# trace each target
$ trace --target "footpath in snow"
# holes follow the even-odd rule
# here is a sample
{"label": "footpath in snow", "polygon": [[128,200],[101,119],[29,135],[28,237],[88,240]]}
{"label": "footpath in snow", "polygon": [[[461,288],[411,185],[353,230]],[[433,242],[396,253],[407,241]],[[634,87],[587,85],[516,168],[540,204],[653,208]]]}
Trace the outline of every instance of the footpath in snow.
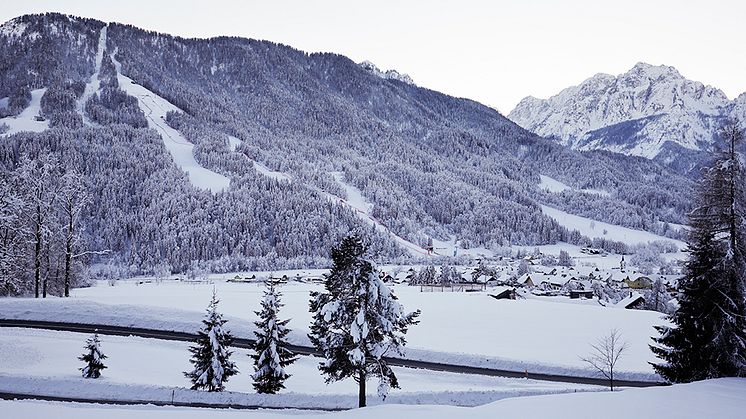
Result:
{"label": "footpath in snow", "polygon": [[[288,174],[283,172],[274,171],[270,169],[266,166],[259,162],[251,159],[246,156],[246,158],[250,161],[257,172],[269,178],[281,181],[291,181],[292,177]],[[237,147],[242,141],[234,136],[228,135],[229,147],[231,151],[236,151]]]}
{"label": "footpath in snow", "polygon": [[359,189],[345,182],[344,181],[344,176],[342,172],[332,172],[331,174],[339,185],[344,188],[347,198],[343,199],[321,191],[332,200],[338,202],[350,208],[357,214],[360,219],[373,226],[378,230],[388,235],[411,255],[420,257],[430,255],[427,251],[420,246],[392,232],[371,214],[373,206],[373,204],[368,201],[364,197]]}

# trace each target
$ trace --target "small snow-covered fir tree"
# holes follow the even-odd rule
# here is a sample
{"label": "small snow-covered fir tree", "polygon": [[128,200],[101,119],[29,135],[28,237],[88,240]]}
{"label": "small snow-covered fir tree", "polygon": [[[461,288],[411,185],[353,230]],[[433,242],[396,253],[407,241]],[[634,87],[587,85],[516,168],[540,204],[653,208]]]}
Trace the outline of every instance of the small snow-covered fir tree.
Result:
{"label": "small snow-covered fir tree", "polygon": [[81,360],[87,364],[80,369],[84,378],[91,378],[95,379],[101,377],[101,371],[107,367],[104,365],[103,360],[107,358],[101,351],[100,342],[97,332],[86,341],[86,352],[77,359]]}
{"label": "small snow-covered fir tree", "polygon": [[235,362],[229,361],[233,351],[228,350],[228,346],[232,344],[233,338],[229,331],[223,329],[223,325],[227,322],[217,310],[218,300],[214,290],[212,298],[207,310],[206,317],[203,321],[203,327],[199,332],[194,346],[189,348],[192,355],[190,362],[195,366],[191,372],[184,372],[185,376],[191,380],[193,390],[220,391],[224,390],[224,383],[232,376],[238,373]]}
{"label": "small snow-covered fir tree", "polygon": [[327,358],[318,366],[329,382],[353,377],[359,384],[359,407],[366,406],[366,380],[371,376],[379,378],[378,394],[385,398],[390,388],[398,388],[397,378],[385,359],[385,355],[400,354],[406,342],[404,337],[409,326],[417,323],[416,319],[420,312],[406,313],[393,292],[380,278],[373,264],[364,258],[367,248],[359,236],[350,235],[332,250],[333,267],[325,282],[325,292],[312,292],[310,306],[313,319],[309,336],[314,345]]}
{"label": "small snow-covered fir tree", "polygon": [[270,279],[266,282],[267,289],[264,293],[264,297],[262,301],[262,310],[255,313],[260,317],[260,321],[254,323],[258,327],[255,332],[256,340],[252,345],[255,354],[250,355],[254,360],[255,372],[252,376],[254,381],[253,386],[258,393],[268,393],[273,394],[285,388],[284,381],[291,376],[284,369],[298,358],[287,348],[285,338],[290,331],[286,326],[290,319],[278,320],[279,309],[283,306],[280,302],[281,294],[275,287],[275,282]]}

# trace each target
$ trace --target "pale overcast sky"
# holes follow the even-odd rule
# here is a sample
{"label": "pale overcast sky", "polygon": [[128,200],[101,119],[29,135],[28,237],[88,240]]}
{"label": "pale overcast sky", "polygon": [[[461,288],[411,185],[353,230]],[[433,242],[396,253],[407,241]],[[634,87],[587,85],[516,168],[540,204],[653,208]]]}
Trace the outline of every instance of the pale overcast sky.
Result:
{"label": "pale overcast sky", "polygon": [[628,0],[418,1],[290,1],[284,0],[254,1],[182,0],[178,1],[2,0],[0,20],[5,21],[22,14],[53,11],[131,24],[148,29],[189,37],[231,35],[276,41],[310,52],[325,51],[343,54],[358,62],[368,59],[383,69],[394,68],[411,76],[417,84],[453,95],[470,98],[494,107],[506,114],[526,95],[546,98],[599,72],[618,74],[626,71],[639,61],[675,66],[685,77],[718,87],[732,99],[746,90],[746,30],[746,1]]}

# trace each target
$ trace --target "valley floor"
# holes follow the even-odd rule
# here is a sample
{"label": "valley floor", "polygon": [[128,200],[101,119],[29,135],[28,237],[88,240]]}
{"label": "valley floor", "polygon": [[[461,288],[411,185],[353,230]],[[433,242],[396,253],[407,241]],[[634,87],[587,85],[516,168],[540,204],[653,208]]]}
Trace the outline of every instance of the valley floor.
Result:
{"label": "valley floor", "polygon": [[[658,381],[648,362],[657,361],[648,346],[656,332],[654,326],[664,323],[663,315],[656,312],[605,307],[580,300],[535,298],[522,300],[495,300],[486,292],[421,292],[418,286],[395,285],[394,289],[407,310],[421,309],[420,324],[411,328],[407,336],[406,358],[473,366],[535,372],[596,377],[579,358],[589,353],[591,344],[614,328],[619,329],[630,348],[619,363],[619,379]],[[217,279],[200,283],[168,280],[142,283],[136,280],[118,281],[115,287],[101,281],[94,287],[74,290],[71,299],[0,299],[0,313],[7,319],[45,320],[128,326],[192,332],[196,331],[214,288],[221,300],[219,308],[229,319],[227,327],[240,337],[252,337],[253,323],[264,288],[261,283],[235,283]],[[309,292],[323,289],[320,284],[291,281],[281,287],[284,306],[280,315],[291,320],[288,326],[292,329],[289,339],[293,344],[310,345],[307,335],[311,317],[308,310]],[[293,272],[289,271],[284,273],[293,278]],[[260,277],[269,273],[255,273]]]}

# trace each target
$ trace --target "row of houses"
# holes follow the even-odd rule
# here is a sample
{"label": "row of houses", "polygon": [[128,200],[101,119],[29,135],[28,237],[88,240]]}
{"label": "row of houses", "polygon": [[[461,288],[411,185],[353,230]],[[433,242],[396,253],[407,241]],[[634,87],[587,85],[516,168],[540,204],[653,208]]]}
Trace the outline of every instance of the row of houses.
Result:
{"label": "row of houses", "polygon": [[594,281],[600,281],[608,285],[621,289],[643,290],[651,288],[655,280],[660,279],[666,285],[669,292],[675,292],[679,275],[647,275],[636,271],[604,270],[594,267],[555,267],[524,274],[517,279],[519,285],[529,288],[536,287],[543,290],[560,290],[564,288],[577,289],[589,289]]}

